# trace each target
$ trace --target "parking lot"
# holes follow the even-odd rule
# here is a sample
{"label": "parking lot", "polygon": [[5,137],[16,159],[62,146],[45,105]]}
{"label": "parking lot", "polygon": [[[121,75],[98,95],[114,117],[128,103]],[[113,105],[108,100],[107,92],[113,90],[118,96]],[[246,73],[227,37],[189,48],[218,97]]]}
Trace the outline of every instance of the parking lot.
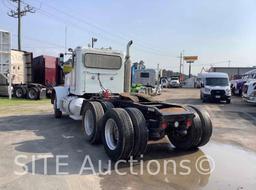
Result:
{"label": "parking lot", "polygon": [[[102,145],[92,146],[85,141],[82,134],[81,122],[71,120],[66,116],[61,119],[55,119],[52,114],[52,106],[49,101],[45,100],[27,104],[14,104],[2,106],[0,101],[0,148],[1,152],[0,175],[0,189],[100,189],[111,189],[115,187],[119,189],[200,189],[256,189],[256,106],[245,103],[238,97],[232,97],[232,104],[201,103],[199,96],[199,89],[164,89],[161,96],[154,97],[156,100],[182,104],[193,104],[207,110],[211,117],[213,124],[213,135],[210,142],[199,149],[188,152],[176,151],[170,144],[167,138],[158,142],[149,142],[147,152],[139,162],[134,163],[134,172],[130,171],[130,165],[124,164],[120,165],[119,171],[126,174],[121,176],[111,167],[109,171],[109,161]],[[156,175],[152,175],[147,168],[151,160],[157,160],[161,167]],[[85,169],[81,172],[84,160],[87,155],[95,169],[93,170]],[[180,164],[182,160],[188,160],[187,165],[190,169],[188,173],[184,174],[184,168]],[[56,171],[56,159],[67,165],[61,165],[61,171]],[[202,158],[208,158],[201,164],[203,171],[198,170],[198,160]],[[171,164],[165,169],[164,163],[171,160],[178,166]],[[151,171],[157,171],[156,165],[151,163]],[[19,163],[14,162],[19,155]],[[45,156],[50,157],[45,160]]]}

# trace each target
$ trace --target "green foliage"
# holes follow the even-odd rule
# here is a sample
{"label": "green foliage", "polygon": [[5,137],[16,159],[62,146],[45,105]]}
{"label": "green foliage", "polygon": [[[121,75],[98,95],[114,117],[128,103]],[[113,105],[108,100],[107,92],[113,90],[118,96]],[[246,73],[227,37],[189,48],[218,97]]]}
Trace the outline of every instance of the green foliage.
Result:
{"label": "green foliage", "polygon": [[133,86],[132,84],[131,92],[136,93],[144,86],[141,84],[134,84]]}

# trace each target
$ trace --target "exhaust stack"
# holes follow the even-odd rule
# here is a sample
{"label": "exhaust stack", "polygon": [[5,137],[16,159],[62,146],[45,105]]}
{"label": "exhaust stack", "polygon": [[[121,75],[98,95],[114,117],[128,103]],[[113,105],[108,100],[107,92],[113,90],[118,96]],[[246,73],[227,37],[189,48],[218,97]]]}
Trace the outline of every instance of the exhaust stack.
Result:
{"label": "exhaust stack", "polygon": [[125,67],[124,70],[124,92],[130,92],[131,86],[131,66],[130,51],[130,47],[133,43],[132,39],[131,41],[129,41],[127,45],[126,54],[124,66]]}

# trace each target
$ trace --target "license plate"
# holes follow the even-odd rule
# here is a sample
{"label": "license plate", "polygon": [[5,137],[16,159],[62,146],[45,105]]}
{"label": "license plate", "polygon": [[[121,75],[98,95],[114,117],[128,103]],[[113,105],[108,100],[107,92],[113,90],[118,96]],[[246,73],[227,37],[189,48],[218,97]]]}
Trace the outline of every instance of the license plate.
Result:
{"label": "license plate", "polygon": [[222,96],[216,95],[215,98],[220,98]]}

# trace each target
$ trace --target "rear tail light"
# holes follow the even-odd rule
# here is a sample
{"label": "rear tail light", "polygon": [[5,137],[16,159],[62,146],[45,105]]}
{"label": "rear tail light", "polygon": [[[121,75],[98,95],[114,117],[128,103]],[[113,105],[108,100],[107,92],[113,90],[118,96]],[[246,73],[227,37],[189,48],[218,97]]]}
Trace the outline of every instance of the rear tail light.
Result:
{"label": "rear tail light", "polygon": [[105,89],[107,90],[103,90],[102,94],[105,99],[110,99],[111,92],[109,91],[111,90]]}
{"label": "rear tail light", "polygon": [[192,119],[187,119],[186,124],[187,129],[188,128],[192,126],[193,122]]}
{"label": "rear tail light", "polygon": [[165,121],[161,123],[161,127],[162,129],[166,129],[168,127],[168,123],[169,122]]}

